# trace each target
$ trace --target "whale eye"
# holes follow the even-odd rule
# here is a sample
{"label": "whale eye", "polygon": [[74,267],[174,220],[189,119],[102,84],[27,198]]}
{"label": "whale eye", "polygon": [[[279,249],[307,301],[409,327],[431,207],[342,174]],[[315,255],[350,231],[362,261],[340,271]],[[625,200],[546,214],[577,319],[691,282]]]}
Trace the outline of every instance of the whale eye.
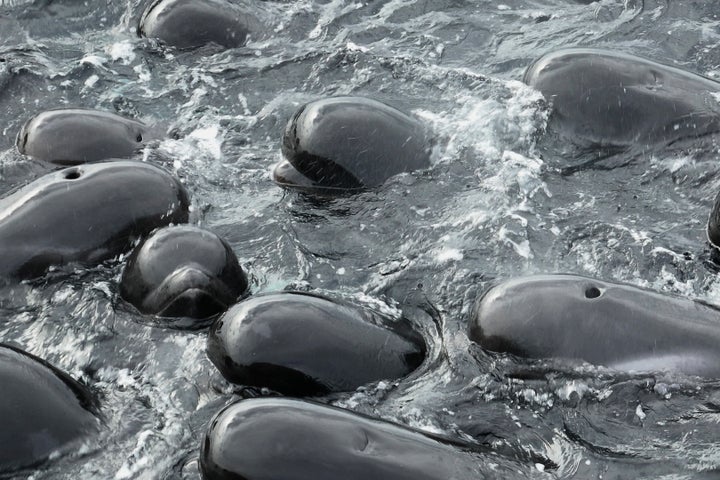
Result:
{"label": "whale eye", "polygon": [[585,297],[589,299],[593,299],[597,298],[601,296],[601,292],[597,287],[591,286],[585,289]]}
{"label": "whale eye", "polygon": [[142,134],[139,133],[136,138],[137,143],[138,142],[142,142],[143,141],[143,137]]}
{"label": "whale eye", "polygon": [[74,169],[66,172],[64,176],[65,179],[72,180],[80,178],[81,174],[80,170]]}

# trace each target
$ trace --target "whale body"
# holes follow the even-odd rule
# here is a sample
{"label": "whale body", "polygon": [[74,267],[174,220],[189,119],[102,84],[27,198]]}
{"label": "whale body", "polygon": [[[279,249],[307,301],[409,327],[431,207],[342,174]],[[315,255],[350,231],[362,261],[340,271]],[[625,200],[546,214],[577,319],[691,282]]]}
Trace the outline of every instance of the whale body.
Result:
{"label": "whale body", "polygon": [[527,358],[560,358],[580,360],[623,371],[668,371],[707,377],[720,377],[720,310],[704,303],[626,285],[573,275],[538,275],[509,280],[494,286],[481,296],[474,307],[469,324],[469,338],[487,350],[508,353]]}
{"label": "whale body", "polygon": [[49,267],[77,263],[87,266],[100,263],[130,249],[134,241],[159,227],[174,223],[187,223],[189,212],[189,200],[186,190],[179,181],[162,168],[141,162],[121,160],[65,168],[43,176],[0,199],[0,277],[7,279],[28,279],[43,275]]}
{"label": "whale body", "polygon": [[0,400],[0,417],[3,423],[0,433],[0,476],[23,469],[39,466],[50,459],[73,450],[99,430],[100,422],[96,414],[96,402],[88,389],[63,372],[46,362],[16,347],[0,343],[0,380],[3,390]]}
{"label": "whale body", "polygon": [[282,186],[308,192],[334,193],[349,192],[380,186],[391,177],[397,174],[430,167],[431,143],[427,129],[420,121],[384,103],[364,97],[332,97],[311,102],[301,107],[289,121],[283,134],[282,151],[285,160],[276,165],[273,174],[274,181]]}
{"label": "whale body", "polygon": [[121,280],[121,296],[143,313],[167,317],[186,317],[196,319],[206,319],[226,310],[248,288],[247,278],[230,246],[222,239],[212,232],[191,225],[177,225],[160,229],[138,245],[128,259]]}
{"label": "whale body", "polygon": [[425,355],[425,345],[420,336],[414,333],[404,321],[390,322],[353,306],[339,303],[317,295],[297,292],[282,292],[251,297],[232,307],[213,324],[208,339],[208,356],[228,381],[247,386],[265,387],[290,395],[308,396],[343,391],[351,391],[370,382],[406,376],[421,364]]}
{"label": "whale body", "polygon": [[16,145],[19,152],[39,160],[60,165],[73,165],[115,158],[125,158],[139,152],[145,145],[149,137],[149,128],[141,122],[108,112],[77,108],[49,110],[39,113],[24,124],[17,136]]}
{"label": "whale body", "polygon": [[685,139],[692,139],[720,132],[720,104],[716,97],[720,89],[720,83],[706,77],[636,56],[608,50],[581,48],[572,48],[551,52],[538,59],[525,72],[523,82],[540,91],[553,106],[549,125],[571,141],[588,146],[646,149],[669,144]]}
{"label": "whale body", "polygon": [[706,228],[706,234],[711,246],[717,250],[720,249],[720,191],[716,196],[709,217]]}
{"label": "whale body", "polygon": [[[508,478],[509,471],[503,471],[499,465],[469,451],[465,445],[395,424],[357,414],[349,411],[305,401],[279,398],[241,400],[225,408],[212,421],[201,448],[200,459],[201,472],[206,480],[228,480],[233,479],[256,480],[364,480],[368,479],[389,480],[473,480],[481,478]],[[509,478],[524,478],[520,467],[515,468]]]}
{"label": "whale body", "polygon": [[212,42],[227,48],[232,48],[244,45],[249,35],[257,26],[258,20],[248,12],[243,11],[229,2],[218,0],[159,0],[149,5],[141,18],[138,31],[142,36],[158,38],[166,44],[181,49],[188,49],[202,46]]}

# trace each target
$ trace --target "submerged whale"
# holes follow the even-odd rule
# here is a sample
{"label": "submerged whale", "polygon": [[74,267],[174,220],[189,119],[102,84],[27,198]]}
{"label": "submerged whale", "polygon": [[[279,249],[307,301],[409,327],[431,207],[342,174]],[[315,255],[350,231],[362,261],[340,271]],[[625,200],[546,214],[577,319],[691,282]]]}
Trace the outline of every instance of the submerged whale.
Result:
{"label": "submerged whale", "polygon": [[[390,480],[472,480],[480,478],[506,478],[510,471],[504,471],[495,457],[490,461],[472,452],[463,444],[337,408],[299,400],[276,398],[247,399],[232,404],[221,411],[212,421],[201,448],[200,468],[205,480],[274,480],[278,479],[307,480],[363,480],[367,479]],[[523,478],[521,466],[515,465],[510,478]]]}
{"label": "submerged whale", "polygon": [[351,391],[365,384],[384,379],[396,379],[407,375],[421,364],[425,356],[425,344],[419,335],[415,334],[403,320],[392,322],[354,306],[338,303],[318,295],[296,292],[284,292],[256,296],[243,301],[231,308],[214,323],[208,338],[208,357],[229,382],[249,386],[266,387],[288,395],[309,396],[341,391]]}
{"label": "submerged whale", "polygon": [[149,128],[141,122],[108,112],[86,109],[75,108],[50,110],[39,113],[24,124],[17,136],[16,145],[19,152],[39,160],[60,165],[73,165],[113,158],[129,157],[141,150],[149,138]]}
{"label": "submerged whale", "polygon": [[100,422],[96,415],[95,400],[88,389],[63,372],[44,361],[13,346],[0,344],[0,383],[3,389],[0,398],[0,416],[2,423],[0,430],[0,476],[28,468],[39,466],[50,459],[69,452],[79,447],[81,442],[99,430]]}
{"label": "submerged whale", "polygon": [[535,61],[525,72],[524,82],[540,91],[553,106],[549,127],[558,130],[562,136],[587,146],[646,149],[658,145],[666,145],[680,140],[700,137],[720,131],[720,102],[717,97],[720,90],[720,83],[705,77],[646,59],[614,51],[582,48],[573,48],[552,52]]}
{"label": "submerged whale", "polygon": [[187,317],[197,319],[205,319],[224,311],[244,293],[248,285],[247,278],[230,246],[222,239],[212,232],[191,225],[180,225],[163,228],[155,232],[135,249],[128,259],[121,281],[121,296],[143,313],[167,317]]}
{"label": "submerged whale", "polygon": [[420,121],[388,105],[372,99],[360,97],[333,97],[308,103],[300,108],[289,121],[283,134],[282,150],[285,160],[276,165],[272,177],[279,185],[304,191],[328,193],[356,191],[381,185],[388,179],[397,174],[430,167],[431,144],[428,131]]}
{"label": "submerged whale", "polygon": [[46,175],[12,192],[0,200],[0,277],[7,279],[27,279],[43,275],[48,268],[76,262],[85,265],[92,265],[116,256],[130,249],[134,241],[159,227],[174,223],[187,222],[189,205],[187,192],[177,179],[161,168],[142,162],[119,160],[65,168]]}
{"label": "submerged whale", "polygon": [[188,49],[205,45],[212,42],[227,48],[239,47],[245,44],[249,35],[258,28],[258,20],[251,14],[228,2],[220,0],[159,0],[150,4],[141,17],[138,31],[142,36],[157,38],[166,44],[182,49]]}
{"label": "submerged whale", "polygon": [[574,275],[539,275],[509,280],[489,289],[476,303],[469,323],[469,338],[487,350],[508,353],[523,357],[575,359],[623,371],[668,371],[707,377],[720,377],[720,309],[694,300],[662,294],[628,285],[612,283]]}

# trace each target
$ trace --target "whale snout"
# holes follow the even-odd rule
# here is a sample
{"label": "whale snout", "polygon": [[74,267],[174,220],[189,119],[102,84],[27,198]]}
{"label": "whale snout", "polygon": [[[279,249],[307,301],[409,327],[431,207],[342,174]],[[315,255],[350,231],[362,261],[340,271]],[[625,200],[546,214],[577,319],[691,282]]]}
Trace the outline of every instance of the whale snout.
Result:
{"label": "whale snout", "polygon": [[157,316],[166,317],[187,317],[199,319],[209,318],[225,310],[238,299],[230,287],[216,277],[197,267],[183,266],[165,279],[143,302],[146,311],[155,311]]}
{"label": "whale snout", "polygon": [[181,321],[171,321],[174,326],[183,329],[187,319],[199,320],[201,322],[190,322],[187,327],[197,327],[234,304],[248,288],[248,279],[229,244],[212,232],[191,225],[177,225],[158,230],[137,246],[128,259],[122,276],[120,292],[122,298],[142,313],[163,318],[186,319]]}
{"label": "whale snout", "polygon": [[170,300],[169,304],[158,313],[159,316],[166,317],[189,317],[199,319],[203,319],[211,317],[227,309],[228,304],[215,296],[213,292],[198,288],[192,288],[183,291]]}
{"label": "whale snout", "polygon": [[16,147],[19,153],[26,154],[29,132],[29,125],[32,120],[27,120],[23,125],[17,135],[16,140]]}

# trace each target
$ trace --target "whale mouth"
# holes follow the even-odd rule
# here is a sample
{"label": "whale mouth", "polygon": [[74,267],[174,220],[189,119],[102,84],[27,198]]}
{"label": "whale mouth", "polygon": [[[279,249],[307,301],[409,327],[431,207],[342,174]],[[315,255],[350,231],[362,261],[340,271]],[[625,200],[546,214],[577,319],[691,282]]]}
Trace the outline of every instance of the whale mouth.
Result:
{"label": "whale mouth", "polygon": [[226,310],[237,298],[231,287],[221,280],[197,268],[185,267],[168,276],[161,284],[148,295],[142,303],[144,313],[150,313],[159,317],[170,318],[190,318],[200,320],[210,319]]}
{"label": "whale mouth", "polygon": [[299,173],[306,177],[319,186],[323,187],[347,189],[356,189],[363,188],[364,184],[354,175],[332,159],[306,152],[296,152],[291,158],[285,157]]}
{"label": "whale mouth", "polygon": [[338,185],[334,185],[316,181],[303,174],[292,164],[287,160],[281,160],[274,168],[272,172],[272,178],[274,182],[282,187],[294,189],[306,193],[335,194],[359,192],[367,189],[355,181],[349,185],[346,181]]}
{"label": "whale mouth", "polygon": [[139,36],[146,36],[145,27],[146,22],[150,21],[151,22],[155,20],[153,19],[148,20],[148,17],[153,13],[157,16],[158,12],[156,12],[156,9],[163,0],[154,0],[151,4],[146,7],[140,18],[136,27],[136,34]]}
{"label": "whale mouth", "polygon": [[184,291],[168,301],[168,303],[156,314],[159,316],[169,318],[187,317],[202,320],[211,318],[226,310],[230,306],[221,299],[217,298],[214,293],[198,288],[193,288]]}
{"label": "whale mouth", "polygon": [[22,154],[26,154],[26,147],[28,142],[29,136],[29,125],[32,121],[32,119],[25,122],[18,133],[16,139],[16,145],[18,152]]}
{"label": "whale mouth", "polygon": [[713,240],[713,236],[710,231],[710,227],[711,226],[707,225],[705,230],[706,238],[709,244],[715,251],[720,252],[720,245],[719,245]]}

